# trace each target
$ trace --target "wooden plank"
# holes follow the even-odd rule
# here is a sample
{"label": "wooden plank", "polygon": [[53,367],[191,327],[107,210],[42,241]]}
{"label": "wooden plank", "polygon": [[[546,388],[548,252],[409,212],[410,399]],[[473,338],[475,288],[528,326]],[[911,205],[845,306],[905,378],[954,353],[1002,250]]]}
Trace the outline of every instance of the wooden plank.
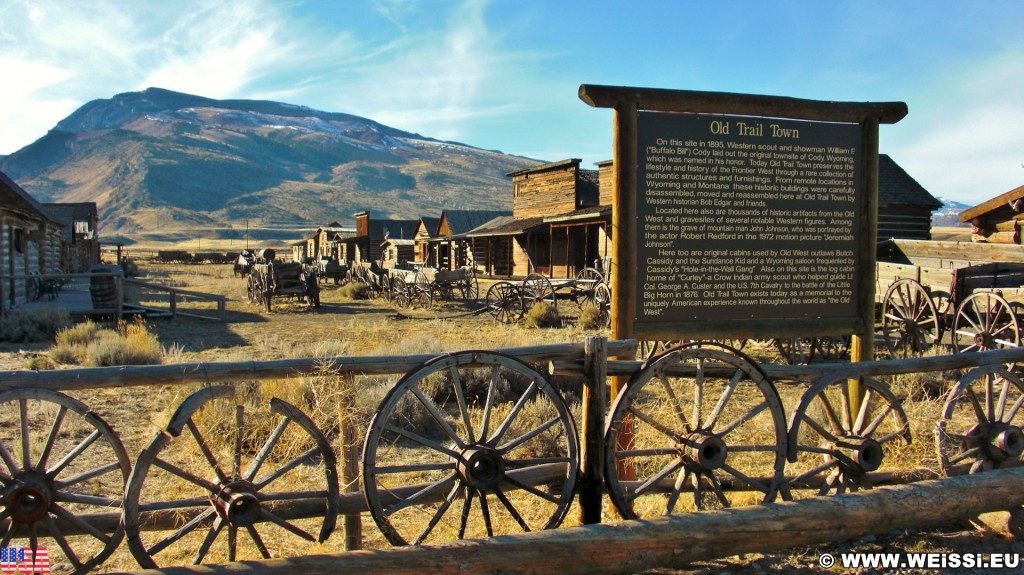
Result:
{"label": "wooden plank", "polygon": [[[305,358],[259,361],[191,363],[144,366],[126,366],[36,371],[21,370],[0,372],[0,389],[18,387],[36,387],[57,390],[89,389],[248,380],[297,378],[321,371],[327,366],[339,373],[370,374],[399,374],[407,372],[440,354],[421,354],[401,357],[387,356],[339,356],[331,358]],[[584,343],[572,343],[521,347],[496,350],[530,363],[545,362],[555,359],[583,358]],[[637,340],[608,341],[608,354],[615,356],[636,356]]]}
{"label": "wooden plank", "polygon": [[583,437],[581,456],[579,496],[580,507],[579,520],[583,525],[600,523],[602,518],[602,498],[604,486],[604,443],[605,411],[608,407],[606,374],[605,367],[607,363],[607,338],[596,336],[588,336],[585,341],[584,373],[585,377],[582,400],[584,408],[582,425]]}
{"label": "wooden plank", "polygon": [[[716,512],[664,516],[651,519],[517,534],[484,540],[458,541],[437,545],[302,556],[262,561],[244,561],[215,569],[223,573],[333,575],[379,573],[418,575],[425,573],[457,573],[462,574],[517,573],[573,575],[593,575],[646,571],[658,568],[683,569],[694,562],[748,553],[770,553],[797,546],[803,547],[898,530],[925,528],[1024,505],[1024,490],[1019,489],[1024,469],[1005,469],[964,476],[875,489],[848,495],[804,499],[780,504],[742,507]],[[212,572],[209,566],[171,567],[137,573],[194,574]]]}
{"label": "wooden plank", "polygon": [[608,86],[584,84],[579,87],[578,97],[590,106],[602,108],[615,108],[627,103],[635,103],[637,109],[668,112],[732,114],[810,120],[861,123],[870,118],[875,118],[881,123],[891,124],[897,122],[908,114],[907,104],[900,102],[887,102],[883,103],[819,101],[786,97],[715,92]]}

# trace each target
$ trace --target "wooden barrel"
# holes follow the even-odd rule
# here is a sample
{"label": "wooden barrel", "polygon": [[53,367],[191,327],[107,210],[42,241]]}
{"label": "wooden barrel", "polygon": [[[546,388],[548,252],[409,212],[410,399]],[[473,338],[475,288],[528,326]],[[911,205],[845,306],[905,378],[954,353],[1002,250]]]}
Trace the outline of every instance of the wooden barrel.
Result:
{"label": "wooden barrel", "polygon": [[[93,306],[94,309],[115,309],[117,302],[117,290],[114,276],[103,275],[105,276],[94,276],[90,278],[90,293]],[[89,272],[93,273],[111,273],[119,276],[123,276],[123,271],[121,267],[116,265],[94,265]]]}

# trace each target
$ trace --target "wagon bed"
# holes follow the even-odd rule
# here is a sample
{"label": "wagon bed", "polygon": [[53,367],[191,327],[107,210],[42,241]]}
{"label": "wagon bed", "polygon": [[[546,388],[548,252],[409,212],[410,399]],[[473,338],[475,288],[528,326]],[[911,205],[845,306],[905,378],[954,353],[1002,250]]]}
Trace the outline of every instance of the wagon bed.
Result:
{"label": "wagon bed", "polygon": [[949,342],[958,352],[1020,346],[1021,323],[1018,310],[1024,306],[1024,246],[913,240],[887,240],[879,244],[876,278],[876,301],[880,306],[882,335],[889,350],[899,357],[921,352],[940,342],[944,334],[949,334]]}

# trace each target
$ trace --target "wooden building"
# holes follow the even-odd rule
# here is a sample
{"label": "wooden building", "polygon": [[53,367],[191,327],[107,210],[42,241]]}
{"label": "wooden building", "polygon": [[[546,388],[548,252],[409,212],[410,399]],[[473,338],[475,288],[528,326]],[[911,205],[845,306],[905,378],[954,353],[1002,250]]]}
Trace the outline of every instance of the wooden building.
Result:
{"label": "wooden building", "polygon": [[959,216],[960,222],[971,224],[972,242],[994,243],[1021,244],[1021,228],[1024,221],[1024,186],[1020,186],[961,212]]}
{"label": "wooden building", "polygon": [[513,210],[511,218],[497,218],[468,232],[452,237],[467,240],[477,263],[489,273],[498,276],[522,276],[536,272],[552,277],[572,277],[581,270],[606,257],[610,250],[610,204],[601,206],[600,171],[580,169],[580,159],[569,159],[508,173],[512,180]]}
{"label": "wooden building", "polygon": [[931,240],[931,222],[932,212],[943,205],[886,154],[879,154],[878,221],[878,240],[893,238]]}
{"label": "wooden building", "polygon": [[431,239],[431,259],[435,268],[450,270],[469,265],[475,265],[479,260],[473,252],[471,244],[465,239],[459,238],[462,234],[472,231],[497,218],[504,216],[511,216],[511,212],[496,210],[445,210],[441,216],[435,237]]}
{"label": "wooden building", "polygon": [[408,267],[415,257],[415,239],[403,239],[389,238],[382,243],[381,247],[382,253],[381,266],[385,268]]}
{"label": "wooden building", "polygon": [[421,217],[414,236],[414,254],[412,259],[415,264],[433,267],[437,267],[435,252],[431,248],[431,242],[437,235],[441,218],[427,217]]}
{"label": "wooden building", "polygon": [[28,276],[33,273],[60,273],[62,225],[49,217],[42,206],[4,173],[0,172],[0,279],[0,310],[9,310],[25,302],[31,280]]}
{"label": "wooden building", "polygon": [[100,262],[100,241],[98,237],[98,210],[95,202],[83,202],[79,203],[41,203],[44,211],[51,220],[62,225],[58,268],[67,273],[85,273]]}
{"label": "wooden building", "polygon": [[376,261],[382,261],[382,243],[387,239],[414,239],[420,220],[372,220],[368,211],[356,213],[355,236],[342,239],[345,251],[345,260],[347,264]]}

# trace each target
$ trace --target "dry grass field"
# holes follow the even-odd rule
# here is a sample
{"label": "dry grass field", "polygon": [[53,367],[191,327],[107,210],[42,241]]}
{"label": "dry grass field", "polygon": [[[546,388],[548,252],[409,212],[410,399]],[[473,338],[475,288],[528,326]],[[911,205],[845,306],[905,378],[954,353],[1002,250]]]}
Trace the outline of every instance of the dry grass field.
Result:
{"label": "dry grass field", "polygon": [[[178,470],[198,468],[209,474],[208,462],[212,457],[234,476],[241,468],[278,486],[272,492],[309,494],[325,485],[323,459],[314,435],[292,425],[277,439],[272,432],[282,417],[267,410],[271,397],[279,397],[303,409],[340,455],[338,417],[351,416],[361,430],[368,427],[382,400],[390,401],[379,427],[378,462],[383,479],[402,485],[431,483],[443,489],[447,444],[432,438],[453,435],[465,436],[507,418],[513,404],[487,398],[488,391],[466,402],[464,422],[415,437],[394,433],[406,421],[429,421],[429,415],[411,409],[399,394],[387,395],[400,376],[356,377],[354,399],[350,382],[326,369],[319,375],[281,380],[249,382],[238,387],[237,399],[215,398],[194,413],[195,426],[161,446],[151,442],[172,418],[179,403],[202,386],[164,386],[90,391],[73,394],[107,421],[122,440],[132,463],[141,455],[152,466],[139,496],[140,505],[176,502],[173,510],[187,515],[189,500],[201,507],[203,490]],[[245,279],[233,277],[230,265],[159,265],[144,261],[140,263],[142,280],[229,297],[225,323],[186,317],[146,320],[146,327],[164,348],[164,363],[253,361],[305,357],[408,355],[582,341],[586,333],[567,316],[565,327],[541,329],[499,324],[486,314],[472,315],[463,303],[446,303],[428,311],[400,311],[386,302],[348,299],[334,285],[323,288],[319,310],[293,300],[274,299],[274,311],[267,313],[246,300]],[[901,436],[885,442],[885,471],[939,467],[931,438],[943,395],[960,374],[938,373],[925,376],[901,376],[885,380],[905,411],[878,421],[880,433],[893,435],[903,422],[909,423],[914,442],[908,446]],[[738,445],[772,445],[773,414],[760,408],[765,387],[752,385],[731,397],[728,382],[709,379],[698,409],[727,421],[740,421]],[[519,441],[525,460],[556,461],[574,448],[562,443],[564,415],[540,394],[522,409],[530,416],[515,420],[506,433]],[[471,534],[516,531],[516,522],[538,525],[563,512],[549,492],[503,502],[491,501],[495,518],[461,526]],[[260,530],[258,537],[244,531],[229,534],[247,543],[261,539],[272,555],[337,551],[344,547],[340,526],[325,543],[307,542],[293,535],[297,529],[316,536],[322,525],[314,518]],[[969,530],[952,535],[942,532],[900,534],[856,543],[856,550],[960,551],[963,546],[1003,545]],[[748,569],[806,573],[823,571],[815,565],[816,549],[806,549],[773,556],[740,557],[694,566],[693,572],[713,573]],[[458,509],[440,519],[394,508],[392,529],[402,538],[441,541],[458,537]],[[143,546],[160,544],[158,564],[188,563],[204,545],[206,527],[176,536],[142,534]],[[0,370],[24,369],[29,355],[46,352],[46,346],[0,344]],[[552,383],[579,425],[580,381],[561,377]],[[780,407],[788,419],[806,387],[779,383]],[[759,450],[752,450],[740,469],[751,477],[776,464]],[[127,545],[121,545],[103,565],[104,569],[133,569],[137,565]],[[363,516],[365,546],[373,548],[390,546],[368,515]],[[750,343],[743,349],[758,362],[782,362],[773,347]],[[815,473],[820,464],[820,453],[804,453],[787,474]],[[673,403],[654,388],[641,399],[657,411]],[[242,418],[256,423],[251,433],[235,435],[233,424]],[[839,479],[830,484],[829,493],[863,487]],[[758,503],[762,498],[756,491],[729,501],[733,504]],[[512,402],[523,383],[501,378]],[[468,381],[498,382],[497,375],[461,374]],[[249,545],[234,558],[259,558],[258,545]],[[230,559],[224,549],[212,549],[203,561]],[[826,420],[818,403],[808,407],[808,419]],[[885,412],[886,397],[875,393],[873,412]],[[0,414],[6,424],[19,421],[17,409]],[[708,507],[718,506],[713,488],[703,494]],[[578,523],[575,505],[566,514],[565,526]],[[843,397],[829,391],[830,406],[842,406]],[[793,498],[815,493],[792,485]],[[438,405],[455,404],[454,399],[431,396]],[[46,424],[33,431],[45,445]],[[815,429],[807,426],[803,438],[812,443]],[[663,462],[645,461],[655,474]],[[657,496],[653,508],[665,506],[665,496]],[[699,502],[691,501],[677,507],[687,511]],[[569,302],[562,308],[575,315],[577,309]],[[431,449],[410,450],[410,441]],[[239,496],[239,513],[244,513],[245,496]],[[105,451],[97,456],[109,462],[114,457]],[[433,389],[432,378],[417,389]],[[724,395],[726,408],[714,407]],[[531,437],[529,426],[543,431]],[[502,514],[503,508],[524,510]],[[609,509],[605,520],[616,518]],[[448,381],[445,374],[430,376]]]}

